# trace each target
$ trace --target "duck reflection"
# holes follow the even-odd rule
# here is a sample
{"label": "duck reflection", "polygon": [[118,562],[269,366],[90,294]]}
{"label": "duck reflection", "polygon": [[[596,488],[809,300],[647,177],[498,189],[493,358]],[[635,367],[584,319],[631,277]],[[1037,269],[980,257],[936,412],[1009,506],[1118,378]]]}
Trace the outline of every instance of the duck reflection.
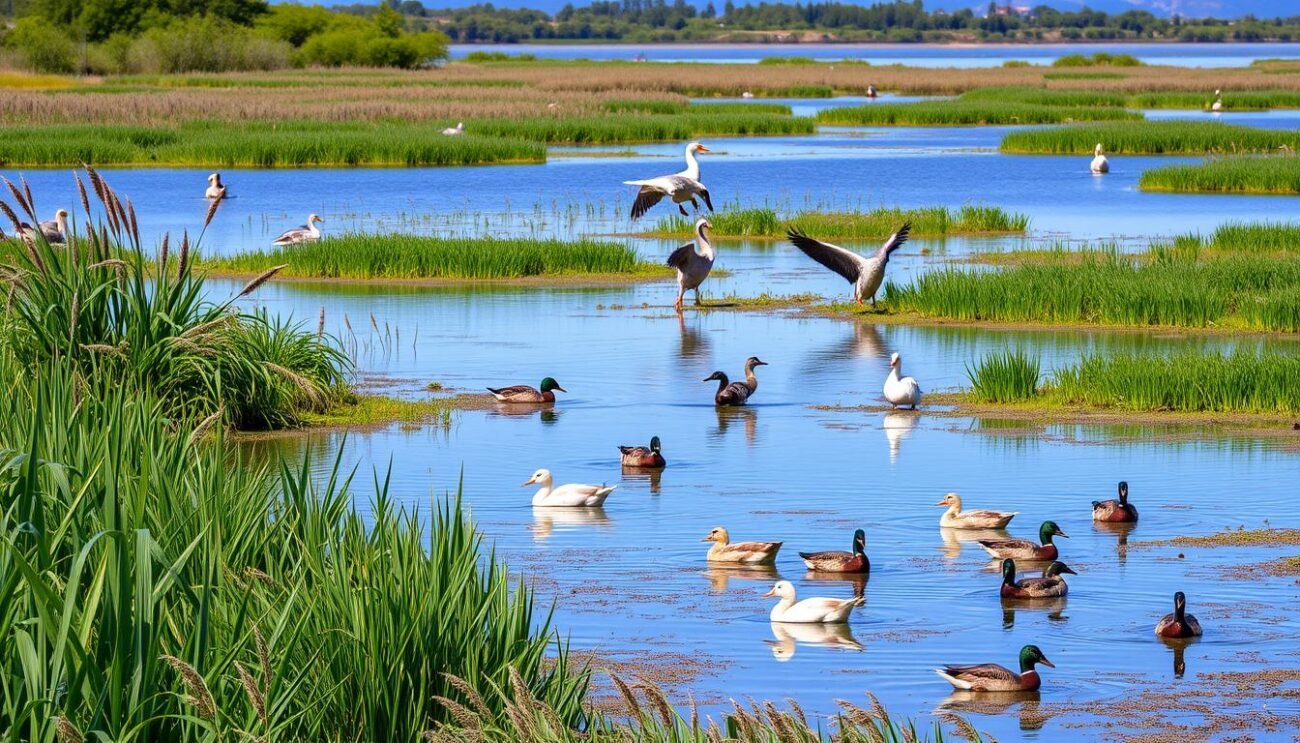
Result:
{"label": "duck reflection", "polygon": [[1137,523],[1097,522],[1093,522],[1093,527],[1095,531],[1116,535],[1116,553],[1119,564],[1124,565],[1127,559],[1129,535],[1137,528]]}
{"label": "duck reflection", "polygon": [[1185,653],[1187,646],[1197,641],[1197,638],[1187,638],[1183,639],[1169,638],[1165,638],[1157,636],[1158,640],[1168,648],[1172,653],[1174,678],[1179,679],[1183,678],[1186,670]]}
{"label": "duck reflection", "polygon": [[779,580],[781,576],[776,568],[772,566],[724,566],[711,564],[705,570],[705,577],[709,581],[711,590],[716,593],[721,593],[729,590],[731,581],[743,581],[769,583]]}
{"label": "duck reflection", "polygon": [[1051,716],[1041,705],[1039,692],[1007,692],[995,693],[963,691],[955,691],[938,704],[938,711],[944,713],[958,712],[965,714],[1006,715],[1013,712],[1018,713],[1020,730],[1040,730]]}
{"label": "duck reflection", "polygon": [[851,587],[853,597],[865,598],[865,590],[870,574],[830,573],[807,571],[804,576],[804,580],[811,582],[835,583]]}
{"label": "duck reflection", "polygon": [[688,327],[682,314],[677,314],[680,338],[679,355],[681,359],[687,360],[710,356],[710,349],[711,345],[707,334],[702,333],[693,326]]}
{"label": "duck reflection", "polygon": [[[959,529],[947,527],[940,527],[939,531],[943,542],[942,550],[945,557],[950,560],[955,560],[960,557],[963,545],[970,544],[977,546],[980,540],[996,540],[1009,538],[1009,533],[1004,529]],[[978,548],[983,552],[983,547]]]}
{"label": "duck reflection", "polygon": [[830,647],[846,650],[860,651],[865,648],[852,634],[847,623],[828,624],[771,622],[771,627],[775,640],[765,640],[775,658],[782,662],[790,660],[795,654],[798,644],[806,645]]}
{"label": "duck reflection", "polygon": [[1069,620],[1063,613],[1068,605],[1068,597],[1021,599],[1009,599],[1004,597],[1000,599],[1003,612],[1003,628],[1008,631],[1014,627],[1017,611],[1034,612],[1045,612],[1049,621],[1062,622]]}
{"label": "duck reflection", "polygon": [[715,410],[717,418],[717,432],[719,436],[724,436],[732,425],[738,422],[742,424],[744,428],[746,441],[749,445],[755,444],[757,436],[757,421],[758,413],[756,409],[751,407],[716,406]]}
{"label": "duck reflection", "polygon": [[529,527],[535,541],[541,541],[550,537],[557,531],[566,531],[584,527],[608,528],[613,523],[602,507],[590,508],[561,508],[533,507],[533,524]]}
{"label": "duck reflection", "polygon": [[498,404],[488,410],[490,415],[498,415],[508,417],[528,417],[536,415],[542,423],[552,424],[557,421],[561,413],[555,408],[554,403],[539,405],[520,405]]}
{"label": "duck reflection", "polygon": [[663,469],[651,468],[646,468],[623,465],[621,468],[622,478],[626,481],[631,481],[644,482],[648,483],[650,493],[657,495],[660,493],[660,483],[663,472]]}
{"label": "duck reflection", "polygon": [[909,438],[917,423],[918,418],[915,414],[903,413],[889,413],[882,418],[882,427],[888,442],[890,453],[890,463],[893,464],[897,462],[902,442]]}

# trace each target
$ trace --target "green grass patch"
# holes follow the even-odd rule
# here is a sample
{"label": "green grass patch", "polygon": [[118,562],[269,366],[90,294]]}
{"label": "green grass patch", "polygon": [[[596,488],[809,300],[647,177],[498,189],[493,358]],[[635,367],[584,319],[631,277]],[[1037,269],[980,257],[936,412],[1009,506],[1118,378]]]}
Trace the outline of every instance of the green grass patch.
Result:
{"label": "green grass patch", "polygon": [[697,105],[671,115],[654,114],[560,118],[504,118],[466,122],[466,131],[476,134],[554,144],[616,144],[620,143],[688,140],[696,137],[729,135],[780,135],[809,134],[816,130],[812,119],[779,114],[747,111],[748,106],[722,112],[696,112]]}
{"label": "green grass patch", "polygon": [[303,422],[306,426],[319,427],[362,428],[397,423],[408,425],[423,425],[430,424],[446,429],[453,424],[455,407],[440,399],[407,400],[372,394],[357,394],[325,411],[305,416]]}
{"label": "green grass patch", "polygon": [[999,403],[1020,402],[1030,399],[1036,394],[1041,374],[1041,364],[1037,357],[1018,350],[1012,350],[988,354],[972,365],[967,365],[967,374],[972,386],[972,394],[976,400],[986,403]]}
{"label": "green grass patch", "polygon": [[1193,155],[1277,152],[1283,144],[1293,149],[1300,148],[1300,133],[1293,130],[1268,130],[1214,122],[1173,121],[1083,124],[1071,126],[1010,132],[1002,140],[999,151],[1016,154],[1091,154],[1096,143],[1102,143],[1110,154],[1150,154]]}
{"label": "green grass patch", "polygon": [[1125,107],[1127,98],[1123,93],[1074,89],[1054,89],[1026,86],[1006,86],[998,87],[978,88],[961,94],[956,100],[965,102],[990,101],[1002,103],[1019,103],[1050,106],[1079,107]]}
{"label": "green grass patch", "polygon": [[[792,226],[821,239],[885,239],[905,222],[912,222],[912,236],[941,236],[945,235],[1023,233],[1027,228],[1029,219],[1026,215],[1006,212],[998,207],[967,205],[954,210],[943,207],[930,207],[913,209],[881,208],[865,211],[802,211],[784,218],[771,208],[740,209],[725,208],[709,218],[715,235],[729,237],[784,238],[788,229]],[[662,218],[654,229],[642,234],[649,236],[670,236],[691,232],[694,221],[677,215]]]}
{"label": "green grass patch", "polygon": [[[1167,166],[1144,171],[1139,180],[1139,189],[1150,191],[1217,193],[1300,194],[1300,158],[1277,156],[1255,156],[1251,157],[1226,157],[1209,160],[1203,163]],[[1300,140],[1300,133],[1290,133],[1293,139]]]}
{"label": "green grass patch", "polygon": [[1128,54],[1113,54],[1105,52],[1097,52],[1090,56],[1078,53],[1065,55],[1054,60],[1052,66],[1057,68],[1068,67],[1085,67],[1102,66],[1125,67],[1136,67],[1145,65],[1137,58]]}
{"label": "green grass patch", "polygon": [[817,114],[817,121],[822,124],[857,126],[947,126],[1057,124],[1078,121],[1135,121],[1143,118],[1141,113],[1120,109],[1090,105],[1082,106],[1043,105],[995,100],[959,100],[926,101],[911,103],[872,104],[854,107],[841,107],[824,109]]}
{"label": "green grass patch", "polygon": [[1286,223],[1249,223],[1231,222],[1220,225],[1209,235],[1190,234],[1177,237],[1173,244],[1174,249],[1198,251],[1211,251],[1228,254],[1234,253],[1255,254],[1300,254],[1300,224]]}
{"label": "green grass patch", "polygon": [[640,261],[635,251],[624,244],[583,240],[570,241],[527,238],[450,238],[410,235],[345,234],[287,248],[250,252],[228,257],[204,257],[199,266],[216,273],[257,274],[275,265],[288,264],[279,276],[301,278],[375,280],[385,279],[404,280],[433,279],[474,280],[600,275],[627,276],[661,274],[667,269]]}

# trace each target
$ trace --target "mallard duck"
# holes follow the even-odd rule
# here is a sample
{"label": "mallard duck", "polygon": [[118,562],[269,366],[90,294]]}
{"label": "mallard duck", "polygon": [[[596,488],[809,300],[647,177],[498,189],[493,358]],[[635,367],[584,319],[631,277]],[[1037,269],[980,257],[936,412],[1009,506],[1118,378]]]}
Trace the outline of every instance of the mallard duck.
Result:
{"label": "mallard duck", "polygon": [[1054,522],[1049,520],[1041,525],[1039,533],[1041,546],[1029,540],[1021,539],[993,540],[980,540],[980,545],[995,558],[1007,558],[1030,561],[1050,561],[1058,559],[1058,550],[1053,541],[1054,536],[1069,538]]}
{"label": "mallard duck", "polygon": [[707,553],[707,561],[751,565],[769,565],[774,563],[782,542],[742,542],[733,544],[729,542],[729,534],[724,527],[714,527],[702,541],[714,543]]}
{"label": "mallard duck", "polygon": [[719,406],[738,406],[745,405],[747,401],[757,390],[758,382],[754,373],[754,369],[759,366],[769,365],[756,357],[749,357],[745,364],[745,382],[730,382],[725,372],[717,371],[704,379],[705,382],[717,380],[719,384],[715,397],[715,404]]}
{"label": "mallard duck", "polygon": [[870,256],[864,256],[836,245],[814,239],[793,228],[788,230],[787,239],[806,255],[837,274],[852,284],[854,300],[859,306],[868,298],[875,307],[875,297],[883,282],[888,262],[892,253],[903,245],[909,238],[910,222],[904,224],[894,233]]}
{"label": "mallard duck", "polygon": [[1165,638],[1188,638],[1202,636],[1202,629],[1198,620],[1192,615],[1186,613],[1186,601],[1184,593],[1180,591],[1174,594],[1174,611],[1164,616],[1157,624],[1155,628],[1155,635]]}
{"label": "mallard duck", "polygon": [[1090,169],[1093,174],[1105,174],[1109,172],[1109,163],[1106,157],[1103,153],[1103,144],[1097,143],[1094,149],[1094,157],[1090,164]]}
{"label": "mallard duck", "polygon": [[956,492],[950,492],[934,505],[939,506],[947,506],[947,511],[941,516],[940,527],[967,529],[1002,529],[1018,514],[1015,512],[1003,512],[988,510],[977,510],[962,512],[962,499]]}
{"label": "mallard duck", "polygon": [[902,406],[908,406],[914,410],[921,401],[922,392],[917,381],[912,377],[901,377],[901,356],[897,353],[892,353],[890,363],[891,371],[883,386],[883,394],[886,400],[896,408]]}
{"label": "mallard duck", "polygon": [[220,174],[214,172],[208,176],[207,180],[209,184],[205,192],[205,198],[214,200],[218,200],[224,198],[226,194],[226,186],[222,184]]}
{"label": "mallard duck", "polygon": [[820,572],[839,573],[867,573],[870,569],[870,563],[868,558],[865,554],[865,533],[863,529],[858,529],[854,532],[851,552],[837,551],[799,552],[800,556],[809,570]]}
{"label": "mallard duck", "polygon": [[1122,523],[1132,523],[1138,521],[1138,510],[1128,502],[1128,485],[1126,481],[1120,481],[1118,485],[1118,499],[1092,502],[1093,520],[1099,522]]}
{"label": "mallard duck", "polygon": [[993,663],[966,666],[948,665],[941,669],[935,669],[937,674],[949,682],[954,688],[962,690],[988,692],[1021,692],[1038,690],[1041,685],[1041,680],[1035,668],[1038,663],[1055,668],[1054,664],[1049,661],[1036,645],[1025,645],[1019,653],[1020,674]]}
{"label": "mallard duck", "polygon": [[551,377],[545,377],[540,384],[540,390],[526,385],[516,385],[500,388],[486,388],[500,403],[530,404],[553,403],[556,399],[553,391],[568,392]]}
{"label": "mallard duck", "polygon": [[1003,580],[1000,591],[1001,597],[1015,599],[1054,598],[1065,596],[1069,590],[1061,574],[1078,574],[1063,563],[1055,560],[1045,568],[1041,577],[1016,580],[1016,566],[1012,559],[1004,559],[1002,563],[1002,572]]}
{"label": "mallard duck", "polygon": [[570,484],[554,487],[552,473],[546,469],[539,469],[520,487],[527,487],[537,483],[542,486],[533,496],[532,505],[536,507],[600,507],[617,486]]}
{"label": "mallard duck", "polygon": [[639,446],[618,446],[621,453],[621,464],[626,467],[649,468],[662,468],[666,466],[666,462],[661,453],[661,444],[658,436],[653,436],[650,441],[649,447]]}
{"label": "mallard duck", "polygon": [[797,623],[845,623],[854,607],[864,604],[865,600],[860,597],[842,599],[819,597],[796,601],[796,592],[794,586],[788,581],[783,580],[775,583],[771,590],[764,594],[764,598],[777,596],[780,600],[770,613],[770,620],[774,622]]}

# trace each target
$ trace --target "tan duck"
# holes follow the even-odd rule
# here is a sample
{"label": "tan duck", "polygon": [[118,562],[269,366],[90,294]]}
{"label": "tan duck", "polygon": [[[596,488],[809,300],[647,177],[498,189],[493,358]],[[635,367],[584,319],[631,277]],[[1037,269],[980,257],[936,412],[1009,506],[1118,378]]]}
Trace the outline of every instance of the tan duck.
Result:
{"label": "tan duck", "polygon": [[857,528],[853,536],[852,550],[848,552],[838,551],[800,552],[799,555],[808,569],[816,572],[839,573],[867,573],[870,569],[870,563],[868,558],[865,554],[865,531]]}
{"label": "tan duck", "polygon": [[1055,560],[1045,568],[1041,577],[1016,580],[1016,566],[1012,559],[1004,559],[1002,563],[1002,571],[1003,581],[999,593],[1003,598],[1018,599],[1057,598],[1067,595],[1068,587],[1061,574],[1078,574],[1063,563]]}
{"label": "tan duck", "polygon": [[1202,629],[1198,620],[1192,615],[1186,613],[1186,601],[1184,593],[1180,591],[1174,594],[1174,611],[1164,616],[1157,624],[1155,628],[1156,635],[1163,638],[1180,639],[1202,636]]}
{"label": "tan duck", "polygon": [[1029,561],[1052,561],[1058,559],[1059,553],[1052,539],[1056,536],[1068,538],[1068,535],[1061,531],[1054,521],[1044,521],[1040,528],[1039,534],[1041,545],[1030,540],[1020,539],[992,540],[980,540],[981,546],[995,558],[1006,558]]}
{"label": "tan duck", "polygon": [[730,543],[728,531],[722,527],[714,527],[702,541],[714,543],[707,553],[707,561],[718,563],[730,563],[744,565],[769,565],[774,563],[782,542],[748,542]]}
{"label": "tan duck", "polygon": [[519,404],[539,404],[556,402],[554,391],[567,392],[552,377],[546,377],[541,381],[539,389],[526,385],[516,385],[500,388],[486,388],[499,402]]}
{"label": "tan duck", "polygon": [[745,361],[745,381],[731,382],[723,371],[716,371],[701,381],[719,381],[719,386],[715,395],[715,405],[720,406],[741,406],[746,404],[748,399],[757,391],[758,383],[754,371],[755,367],[769,365],[753,355]]}
{"label": "tan duck", "polygon": [[934,505],[947,507],[947,511],[941,516],[940,526],[948,528],[975,529],[1002,529],[1018,514],[1015,512],[1002,512],[990,510],[982,510],[962,511],[962,501],[960,495],[954,492],[950,492]]}
{"label": "tan duck", "polygon": [[650,441],[649,447],[639,446],[618,446],[621,453],[621,465],[625,467],[632,467],[646,469],[658,469],[666,466],[666,462],[661,453],[661,444],[658,436],[653,436]]}
{"label": "tan duck", "polygon": [[1093,518],[1094,522],[1121,523],[1135,523],[1138,519],[1137,508],[1128,502],[1128,485],[1125,480],[1118,483],[1118,499],[1092,502]]}
{"label": "tan duck", "polygon": [[956,689],[980,692],[1025,692],[1038,690],[1041,685],[1041,680],[1034,666],[1041,664],[1055,668],[1054,664],[1049,661],[1036,645],[1025,645],[1019,653],[1020,673],[1016,673],[1000,665],[991,663],[965,666],[949,665],[935,670],[937,674],[946,680]]}

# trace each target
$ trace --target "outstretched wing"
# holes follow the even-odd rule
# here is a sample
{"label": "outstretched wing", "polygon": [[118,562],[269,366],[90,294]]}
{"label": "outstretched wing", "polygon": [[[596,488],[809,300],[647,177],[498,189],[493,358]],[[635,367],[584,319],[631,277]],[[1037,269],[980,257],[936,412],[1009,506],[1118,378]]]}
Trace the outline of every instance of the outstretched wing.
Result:
{"label": "outstretched wing", "polygon": [[645,214],[648,210],[661,201],[664,197],[665,193],[650,187],[642,187],[634,201],[631,211],[631,218],[634,220],[638,219]]}
{"label": "outstretched wing", "polygon": [[685,271],[690,262],[691,256],[695,254],[695,244],[692,242],[683,245],[673,251],[669,256],[666,262],[667,266],[683,271]]}
{"label": "outstretched wing", "polygon": [[807,236],[792,228],[788,232],[788,238],[792,244],[812,259],[841,276],[851,283],[856,283],[862,272],[864,259],[857,254],[840,247],[822,242]]}
{"label": "outstretched wing", "polygon": [[880,253],[887,256],[900,247],[909,239],[910,231],[910,222],[906,222],[894,233],[887,239],[880,249]]}

